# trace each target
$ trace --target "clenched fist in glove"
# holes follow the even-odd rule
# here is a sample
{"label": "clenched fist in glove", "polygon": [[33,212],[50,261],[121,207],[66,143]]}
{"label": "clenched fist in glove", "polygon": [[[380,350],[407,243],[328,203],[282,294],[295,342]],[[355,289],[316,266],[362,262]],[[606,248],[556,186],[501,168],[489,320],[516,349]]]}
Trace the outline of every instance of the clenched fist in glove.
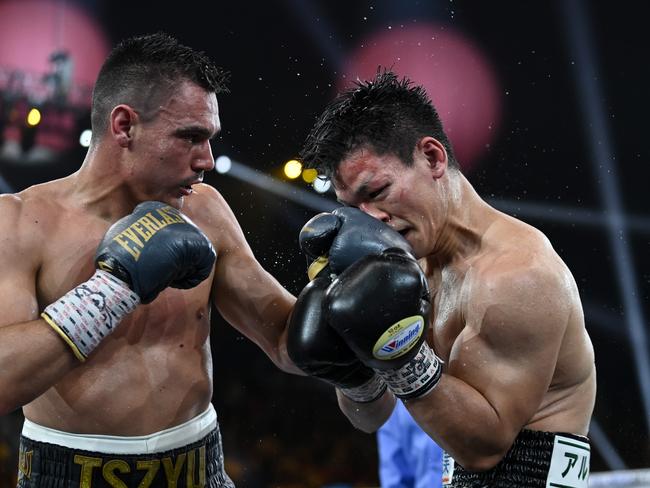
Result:
{"label": "clenched fist in glove", "polygon": [[430,319],[430,294],[426,279],[417,262],[402,250],[393,248],[376,255],[366,256],[346,269],[327,289],[325,303],[327,321],[359,359],[366,365],[373,368],[398,398],[407,399],[421,396],[435,387],[442,373],[442,363],[425,341]]}
{"label": "clenched fist in glove", "polygon": [[311,280],[324,270],[328,273],[338,275],[349,266],[361,258],[368,255],[377,255],[389,248],[398,248],[403,250],[408,254],[413,255],[411,247],[404,237],[384,223],[354,207],[340,207],[329,213],[321,213],[312,218],[303,226],[299,236],[299,243],[303,253],[307,256],[309,263],[308,275]]}

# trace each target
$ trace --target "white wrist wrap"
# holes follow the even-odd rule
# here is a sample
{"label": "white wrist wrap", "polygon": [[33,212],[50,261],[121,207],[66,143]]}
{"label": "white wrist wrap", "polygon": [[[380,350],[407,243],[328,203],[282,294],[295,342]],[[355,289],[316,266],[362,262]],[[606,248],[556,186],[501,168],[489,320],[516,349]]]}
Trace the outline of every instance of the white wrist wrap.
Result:
{"label": "white wrist wrap", "polygon": [[374,369],[380,377],[381,376],[396,396],[402,399],[412,399],[423,395],[435,387],[439,381],[442,373],[442,359],[441,361],[424,341],[417,354],[407,363],[398,369],[388,370],[382,370]]}
{"label": "white wrist wrap", "polygon": [[356,402],[363,403],[369,403],[379,398],[385,391],[387,387],[382,378],[375,374],[370,380],[361,386],[348,388],[339,388],[340,391],[347,397]]}
{"label": "white wrist wrap", "polygon": [[47,306],[41,315],[44,320],[57,331],[73,350],[78,359],[82,361],[99,345],[100,341],[112,332],[125,315],[133,311],[140,302],[140,298],[122,281],[107,272],[100,270],[96,270],[95,274],[87,281],[79,285],[55,302]]}

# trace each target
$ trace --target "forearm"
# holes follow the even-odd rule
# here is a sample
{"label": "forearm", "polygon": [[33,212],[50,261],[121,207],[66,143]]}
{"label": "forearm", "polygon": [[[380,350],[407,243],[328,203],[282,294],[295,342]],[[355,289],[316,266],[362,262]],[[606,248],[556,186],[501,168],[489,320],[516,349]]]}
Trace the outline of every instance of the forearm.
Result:
{"label": "forearm", "polygon": [[380,397],[374,401],[366,403],[355,402],[344,395],[338,389],[336,390],[339,407],[344,414],[355,428],[367,433],[373,433],[382,426],[390,416],[394,408],[396,400],[394,395],[388,390]]}
{"label": "forearm", "polygon": [[[289,356],[287,348],[287,343],[288,325],[291,307],[296,300],[287,293],[291,300],[273,302],[273,307],[265,307],[275,312],[273,313],[267,313],[268,317],[268,321],[262,323],[259,328],[263,333],[249,336],[267,355],[274,365],[284,372],[291,374],[304,376],[306,374],[296,366]],[[260,323],[262,319],[260,316]]]}
{"label": "forearm", "polygon": [[67,373],[79,364],[71,350],[57,333],[44,321],[44,320],[40,319],[33,321],[0,327],[0,407],[0,415],[4,415],[32,401],[51,387]]}
{"label": "forearm", "polygon": [[284,330],[281,334],[277,345],[274,349],[274,354],[269,356],[271,359],[278,368],[287,373],[304,376],[307,374],[296,366],[290,358],[287,349],[287,335],[288,329],[286,325]]}
{"label": "forearm", "polygon": [[420,427],[459,463],[467,469],[474,471],[480,471],[492,468],[506,453],[518,432],[517,428],[499,416],[497,412],[483,395],[465,382],[455,377],[443,374],[440,381],[434,389],[422,397],[404,402],[407,408]]}

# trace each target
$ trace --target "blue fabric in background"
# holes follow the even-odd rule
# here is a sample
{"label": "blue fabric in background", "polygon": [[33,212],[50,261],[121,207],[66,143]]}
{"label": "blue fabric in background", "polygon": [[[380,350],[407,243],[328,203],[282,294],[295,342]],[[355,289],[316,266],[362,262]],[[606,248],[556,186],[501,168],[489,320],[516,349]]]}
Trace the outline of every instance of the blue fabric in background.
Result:
{"label": "blue fabric in background", "polygon": [[379,456],[379,475],[382,488],[438,488],[442,486],[442,449],[419,427],[401,401],[398,400],[390,419],[377,431],[377,437]]}

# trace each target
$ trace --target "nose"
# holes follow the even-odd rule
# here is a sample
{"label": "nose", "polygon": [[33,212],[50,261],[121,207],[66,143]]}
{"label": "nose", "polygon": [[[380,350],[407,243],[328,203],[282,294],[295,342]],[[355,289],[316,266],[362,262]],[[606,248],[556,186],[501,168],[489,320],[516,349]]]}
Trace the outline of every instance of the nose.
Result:
{"label": "nose", "polygon": [[390,219],[390,215],[386,212],[369,203],[364,203],[359,204],[359,209],[371,216],[385,223],[388,223]]}
{"label": "nose", "polygon": [[215,165],[214,157],[213,156],[211,146],[209,141],[205,141],[198,150],[198,152],[192,160],[192,169],[197,172],[204,171],[210,171],[214,169]]}

